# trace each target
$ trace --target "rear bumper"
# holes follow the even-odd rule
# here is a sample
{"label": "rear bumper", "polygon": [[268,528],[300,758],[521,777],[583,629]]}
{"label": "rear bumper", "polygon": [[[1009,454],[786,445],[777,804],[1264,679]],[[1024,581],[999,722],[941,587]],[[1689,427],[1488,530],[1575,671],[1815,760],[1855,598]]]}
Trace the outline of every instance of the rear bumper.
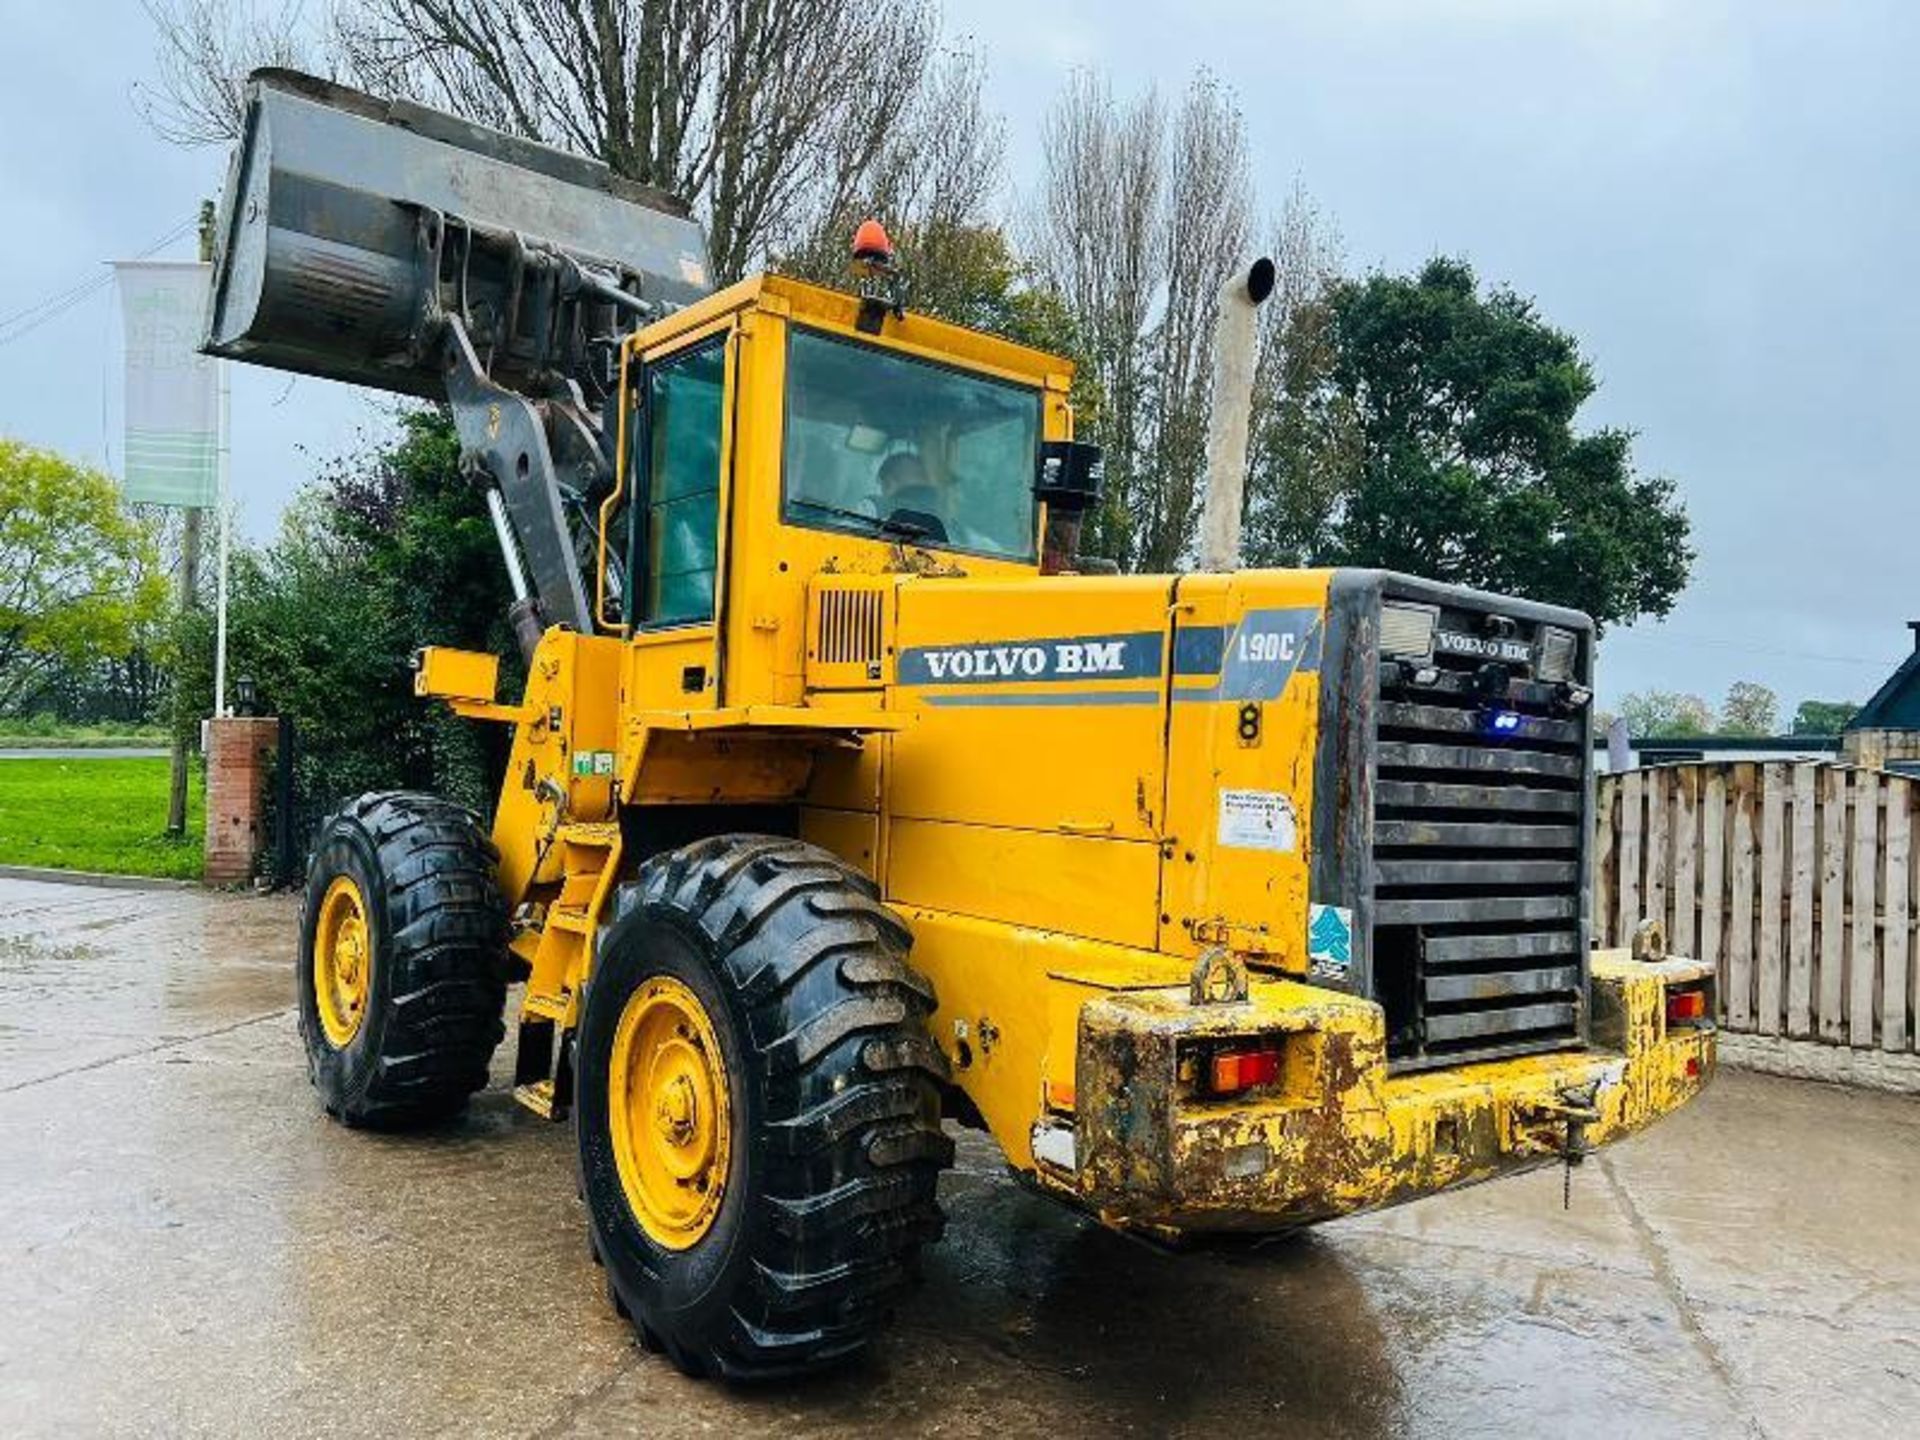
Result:
{"label": "rear bumper", "polygon": [[[1040,1181],[1050,1189],[1068,1192],[1110,1224],[1169,1233],[1277,1230],[1404,1201],[1553,1161],[1628,1136],[1692,1098],[1714,1074],[1716,1036],[1711,1024],[1667,1025],[1668,988],[1706,988],[1708,1016],[1714,1013],[1711,968],[1694,961],[1637,962],[1618,951],[1592,957],[1592,1046],[1393,1077],[1387,1073],[1381,1011],[1371,1002],[1290,981],[1254,981],[1244,1002],[1194,1006],[1183,991],[1124,992],[1086,1004],[1079,1019],[1075,1116],[1042,1123],[1034,1137]],[[1269,1089],[1233,1099],[1209,1098],[1195,1081],[1196,1064],[1213,1047],[1251,1037],[1281,1047],[1281,1078]]]}

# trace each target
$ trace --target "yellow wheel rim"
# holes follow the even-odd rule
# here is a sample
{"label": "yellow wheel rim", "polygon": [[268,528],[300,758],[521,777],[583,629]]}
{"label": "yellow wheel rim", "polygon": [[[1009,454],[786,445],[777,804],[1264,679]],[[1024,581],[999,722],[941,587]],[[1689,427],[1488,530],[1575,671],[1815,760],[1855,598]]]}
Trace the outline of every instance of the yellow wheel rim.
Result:
{"label": "yellow wheel rim", "polygon": [[705,1007],[685,984],[664,975],[645,980],[628,998],[617,1026],[609,1066],[609,1123],[617,1171],[628,1206],[647,1235],[664,1248],[682,1251],[699,1241],[711,1227],[724,1195],[730,1152],[730,1106],[723,1056]]}
{"label": "yellow wheel rim", "polygon": [[312,977],[320,1024],[330,1044],[344,1049],[359,1031],[366,1010],[372,954],[371,936],[361,892],[352,879],[342,874],[332,881],[321,902],[315,933]]}

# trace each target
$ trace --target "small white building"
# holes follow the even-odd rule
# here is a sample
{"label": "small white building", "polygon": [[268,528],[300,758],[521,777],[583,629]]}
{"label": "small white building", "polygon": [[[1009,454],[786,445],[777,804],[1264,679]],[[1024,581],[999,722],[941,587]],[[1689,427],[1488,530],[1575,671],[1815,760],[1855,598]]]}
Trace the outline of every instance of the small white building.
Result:
{"label": "small white building", "polygon": [[[1841,735],[1709,736],[1696,737],[1638,738],[1628,741],[1634,768],[1706,761],[1747,762],[1773,762],[1833,760],[1843,748]],[[1606,739],[1598,737],[1595,742],[1596,772],[1604,774],[1611,769]]]}

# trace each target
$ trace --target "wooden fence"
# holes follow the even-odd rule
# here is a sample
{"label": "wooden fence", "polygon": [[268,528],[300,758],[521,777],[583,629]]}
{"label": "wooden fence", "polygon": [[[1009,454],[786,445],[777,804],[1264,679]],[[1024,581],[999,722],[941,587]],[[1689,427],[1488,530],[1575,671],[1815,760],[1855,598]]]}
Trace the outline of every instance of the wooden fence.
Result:
{"label": "wooden fence", "polygon": [[1763,763],[1703,762],[1628,771],[1599,777],[1594,854],[1594,932],[1605,945],[1626,945],[1642,916],[1665,920],[1670,951],[1712,960],[1719,969],[1722,1023],[1730,1030],[1908,1054],[1916,1051],[1916,1012],[1920,1010],[1920,959],[1916,944],[1915,814],[1920,784],[1902,777],[1826,762]]}

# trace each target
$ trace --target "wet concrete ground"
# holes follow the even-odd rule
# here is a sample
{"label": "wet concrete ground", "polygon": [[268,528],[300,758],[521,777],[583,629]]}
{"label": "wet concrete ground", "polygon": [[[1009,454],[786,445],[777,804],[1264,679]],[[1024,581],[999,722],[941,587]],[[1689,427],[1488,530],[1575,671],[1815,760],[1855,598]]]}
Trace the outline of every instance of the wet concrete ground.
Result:
{"label": "wet concrete ground", "polygon": [[1579,1171],[1567,1213],[1552,1171],[1333,1225],[1250,1253],[1167,1256],[1094,1228],[1009,1183],[988,1144],[968,1136],[944,1196],[952,1222],[922,1289],[864,1363],[808,1385],[742,1393],[688,1381],[639,1349],[605,1304],[573,1191],[568,1137],[489,1090],[462,1123],[423,1137],[369,1137],[326,1122],[307,1088],[291,1010],[292,901],[182,892],[134,892],[0,880],[0,1435],[122,1434],[576,1436],[1284,1434],[1291,1435],[1912,1435],[1920,1409],[1920,1101],[1727,1072],[1698,1105]]}

